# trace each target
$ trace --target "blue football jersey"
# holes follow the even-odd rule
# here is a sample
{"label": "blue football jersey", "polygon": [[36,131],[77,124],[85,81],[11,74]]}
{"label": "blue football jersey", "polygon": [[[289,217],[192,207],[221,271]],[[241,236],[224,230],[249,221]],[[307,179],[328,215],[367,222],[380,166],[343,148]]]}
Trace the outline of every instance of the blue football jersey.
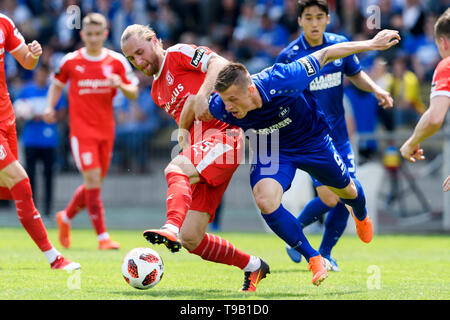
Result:
{"label": "blue football jersey", "polygon": [[[336,145],[345,143],[349,140],[346,124],[343,103],[343,75],[352,76],[361,71],[361,66],[356,55],[351,55],[342,59],[338,59],[325,65],[320,71],[317,77],[310,83],[308,88],[314,95],[317,99],[320,107],[323,111],[330,125],[331,129],[330,135]],[[348,41],[344,36],[325,32],[323,45],[311,47],[304,37],[304,33],[298,38],[292,42],[284,49],[280,53],[276,61],[278,63],[289,63],[323,48],[338,43]]]}
{"label": "blue football jersey", "polygon": [[[224,122],[241,127],[250,141],[250,146],[254,151],[259,150],[264,146],[268,147],[268,156],[273,147],[279,151],[291,153],[307,153],[322,143],[323,139],[329,132],[329,127],[325,117],[321,111],[314,96],[306,89],[319,72],[320,65],[314,56],[308,56],[288,64],[277,64],[251,76],[263,100],[262,107],[248,112],[244,118],[238,119],[225,109],[225,105],[218,94],[212,94],[209,105],[210,111],[215,118]],[[257,145],[252,141],[252,136],[256,137]]]}

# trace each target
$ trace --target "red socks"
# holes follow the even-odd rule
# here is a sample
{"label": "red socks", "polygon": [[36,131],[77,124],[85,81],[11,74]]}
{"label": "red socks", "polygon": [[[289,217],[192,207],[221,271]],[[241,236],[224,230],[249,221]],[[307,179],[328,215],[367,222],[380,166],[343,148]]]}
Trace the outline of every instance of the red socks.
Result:
{"label": "red socks", "polygon": [[186,175],[174,172],[169,172],[166,176],[166,178],[168,185],[166,205],[167,205],[167,217],[166,224],[171,224],[176,226],[180,228],[190,207],[192,200],[192,191],[189,179]]}
{"label": "red socks", "polygon": [[0,187],[0,200],[13,200],[13,198],[10,190],[6,187]]}
{"label": "red socks", "polygon": [[103,203],[101,199],[101,188],[95,189],[86,189],[85,191],[86,197],[85,197],[87,209],[92,223],[96,231],[97,235],[99,235],[106,232],[106,228],[104,214],[104,210]]}
{"label": "red socks", "polygon": [[244,269],[250,261],[250,255],[243,252],[236,248],[228,241],[216,235],[206,233],[205,236],[197,248],[189,252],[199,256],[205,260],[224,264],[231,265]]}
{"label": "red socks", "polygon": [[82,183],[75,191],[71,200],[67,206],[65,210],[67,218],[71,220],[80,211],[85,208],[87,208],[88,213],[97,235],[99,235],[106,232],[106,228],[104,214],[104,210],[103,203],[101,197],[101,188],[89,189],[84,188],[86,187]]}
{"label": "red socks", "polygon": [[32,195],[31,185],[28,178],[25,178],[12,187],[10,191],[15,202],[17,212],[20,222],[41,251],[45,252],[53,248],[53,247],[48,238],[46,230],[39,213],[35,207]]}
{"label": "red socks", "polygon": [[77,213],[86,207],[86,190],[84,184],[81,184],[76,190],[71,200],[65,210],[68,219],[72,219]]}

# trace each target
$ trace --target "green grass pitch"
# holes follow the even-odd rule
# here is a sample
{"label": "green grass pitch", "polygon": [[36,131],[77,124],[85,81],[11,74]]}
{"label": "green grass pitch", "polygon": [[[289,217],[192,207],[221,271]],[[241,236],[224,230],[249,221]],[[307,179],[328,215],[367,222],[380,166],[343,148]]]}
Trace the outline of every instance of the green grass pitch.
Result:
{"label": "green grass pitch", "polygon": [[[22,228],[0,228],[0,300],[195,300],[367,300],[446,300],[450,299],[450,237],[434,235],[411,236],[407,235],[377,235],[370,244],[364,244],[356,236],[344,235],[334,250],[334,255],[343,271],[331,273],[319,288],[311,284],[311,275],[304,260],[299,264],[292,263],[286,254],[282,241],[272,234],[264,233],[219,233],[224,237],[246,252],[262,257],[269,263],[272,272],[259,285],[256,293],[239,293],[243,280],[243,272],[237,268],[204,261],[184,250],[175,254],[170,253],[164,246],[152,247],[161,254],[165,264],[165,273],[161,282],[154,288],[142,291],[130,287],[123,279],[121,273],[122,259],[130,249],[147,245],[139,230],[110,230],[110,234],[123,245],[120,250],[106,252],[97,250],[96,238],[92,230],[74,229],[72,247],[67,250],[60,247],[57,241],[57,231],[53,229],[48,230],[51,241],[68,258],[82,264],[81,272],[69,272],[50,269],[46,260]],[[318,235],[309,235],[310,243],[317,248],[322,237]]]}

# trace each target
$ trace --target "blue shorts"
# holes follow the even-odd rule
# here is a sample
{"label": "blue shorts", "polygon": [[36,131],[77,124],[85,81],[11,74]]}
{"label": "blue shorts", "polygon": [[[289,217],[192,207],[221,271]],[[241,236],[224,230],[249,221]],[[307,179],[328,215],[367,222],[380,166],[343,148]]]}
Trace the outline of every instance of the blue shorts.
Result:
{"label": "blue shorts", "polygon": [[[356,167],[354,159],[354,155],[350,141],[348,141],[343,144],[337,145],[336,143],[335,146],[336,150],[338,151],[344,162],[352,179],[356,179]],[[313,183],[314,188],[316,188],[323,185],[324,184],[310,175]]]}
{"label": "blue shorts", "polygon": [[318,142],[314,150],[308,150],[308,152],[303,154],[286,152],[280,151],[277,160],[272,160],[266,164],[259,161],[251,166],[250,173],[250,182],[252,189],[259,180],[266,178],[272,178],[280,183],[284,191],[288,190],[298,168],[308,173],[324,185],[340,189],[344,188],[350,183],[351,179],[349,172],[342,158],[335,148],[330,137],[327,136]]}

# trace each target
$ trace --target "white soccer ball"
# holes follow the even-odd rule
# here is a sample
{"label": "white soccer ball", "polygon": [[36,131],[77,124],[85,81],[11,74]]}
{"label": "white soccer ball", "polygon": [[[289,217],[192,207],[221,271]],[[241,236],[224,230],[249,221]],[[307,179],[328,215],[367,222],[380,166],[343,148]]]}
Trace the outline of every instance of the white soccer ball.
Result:
{"label": "white soccer ball", "polygon": [[133,287],[139,289],[148,289],[158,284],[163,276],[164,270],[164,266],[163,261],[159,254],[153,249],[143,247],[141,248],[136,248],[127,253],[122,264],[122,273],[126,282]]}

